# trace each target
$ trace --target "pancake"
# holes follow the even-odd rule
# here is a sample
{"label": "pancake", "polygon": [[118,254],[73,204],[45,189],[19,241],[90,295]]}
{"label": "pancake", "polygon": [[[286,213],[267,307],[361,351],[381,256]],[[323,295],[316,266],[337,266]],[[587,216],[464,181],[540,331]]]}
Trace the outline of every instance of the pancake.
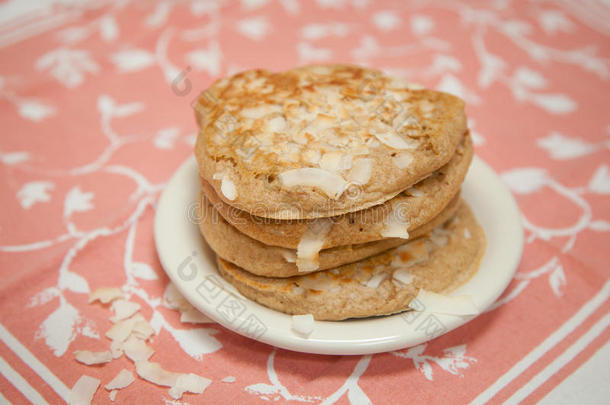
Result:
{"label": "pancake", "polygon": [[[199,222],[200,231],[211,248],[222,258],[239,266],[253,274],[269,277],[289,277],[314,271],[299,271],[296,263],[297,250],[266,245],[240,232],[226,221],[202,194],[200,201]],[[361,244],[352,244],[321,250],[318,255],[318,267],[316,271],[337,267],[344,264],[357,261],[403,244],[408,240],[397,238],[390,238]],[[458,195],[440,214],[431,221],[419,228],[413,231],[411,237],[416,238],[430,231],[450,219],[457,209],[459,201]]]}
{"label": "pancake", "polygon": [[312,314],[316,320],[339,320],[390,314],[406,310],[411,301],[421,289],[443,294],[449,293],[467,281],[477,270],[485,249],[485,236],[468,206],[462,201],[455,217],[443,226],[436,228],[428,235],[376,256],[330,270],[289,278],[271,278],[257,276],[219,257],[218,268],[220,275],[246,297],[270,308],[289,314]]}
{"label": "pancake", "polygon": [[[473,147],[471,139],[468,134],[461,142],[452,158],[446,165],[412,187],[382,204],[360,211],[342,215],[332,218],[332,226],[325,239],[323,249],[351,244],[365,243],[382,239],[388,217],[400,210],[399,216],[407,225],[406,229],[411,233],[437,216],[459,192],[462,183],[465,177],[473,155]],[[226,221],[246,235],[265,244],[293,249],[297,248],[301,239],[306,232],[313,220],[283,220],[271,219],[258,216],[224,202],[207,181],[202,180],[202,191]]]}
{"label": "pancake", "polygon": [[449,94],[411,86],[402,80],[371,69],[344,65],[301,67],[278,73],[262,70],[251,70],[217,81],[198,98],[195,109],[199,130],[195,151],[201,177],[207,181],[225,203],[267,218],[284,219],[304,219],[330,217],[361,210],[384,203],[445,165],[451,158],[467,130],[463,100]]}

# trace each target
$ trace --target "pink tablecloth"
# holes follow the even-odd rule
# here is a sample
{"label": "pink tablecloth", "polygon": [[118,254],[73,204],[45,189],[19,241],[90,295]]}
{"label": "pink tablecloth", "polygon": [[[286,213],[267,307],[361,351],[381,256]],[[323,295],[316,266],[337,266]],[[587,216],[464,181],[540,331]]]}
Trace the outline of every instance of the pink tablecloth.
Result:
{"label": "pink tablecloth", "polygon": [[[7,0],[0,2],[0,174],[0,320],[0,401],[60,403],[83,374],[108,382],[122,369],[135,370],[125,356],[101,366],[90,367],[74,361],[74,350],[108,350],[111,309],[87,303],[88,293],[102,286],[120,286],[156,329],[150,344],[156,351],[152,359],[171,371],[199,374],[213,381],[202,395],[185,394],[179,402],[171,402],[167,389],[139,379],[117,394],[117,401],[130,403],[227,403],[306,402],[332,404],[405,403],[534,402],[559,391],[563,400],[578,392],[578,384],[564,385],[597,355],[608,361],[610,229],[610,7],[599,1],[388,2],[359,0],[301,0],[222,2],[117,1],[77,6],[65,1],[30,2]],[[156,255],[152,237],[155,201],[174,170],[191,154],[196,128],[190,102],[216,78],[249,67],[283,69],[299,64],[334,61],[367,64],[464,97],[478,154],[502,175],[516,197],[524,216],[526,247],[516,278],[492,310],[453,332],[415,348],[370,356],[340,357],[297,354],[246,339],[215,324],[186,324],[162,297],[169,284]],[[601,401],[605,382],[582,394]],[[95,403],[110,403],[108,392],[101,385],[94,397]]]}

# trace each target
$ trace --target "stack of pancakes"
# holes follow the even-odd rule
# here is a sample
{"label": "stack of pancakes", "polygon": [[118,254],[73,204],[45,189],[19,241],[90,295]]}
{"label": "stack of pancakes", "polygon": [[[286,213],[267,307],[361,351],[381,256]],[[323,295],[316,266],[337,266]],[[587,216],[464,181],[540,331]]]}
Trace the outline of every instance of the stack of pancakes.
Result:
{"label": "stack of pancakes", "polygon": [[247,71],[216,82],[200,96],[195,109],[200,130],[195,151],[199,166],[202,189],[199,208],[200,231],[218,257],[219,273],[245,296],[264,305],[289,314],[311,314],[320,321],[389,314],[406,310],[420,290],[446,294],[465,282],[476,272],[485,247],[484,234],[466,203],[460,199],[460,188],[473,156],[473,146],[467,128],[463,102],[457,97],[415,86],[375,70],[344,65],[302,67],[279,73],[262,70]]}

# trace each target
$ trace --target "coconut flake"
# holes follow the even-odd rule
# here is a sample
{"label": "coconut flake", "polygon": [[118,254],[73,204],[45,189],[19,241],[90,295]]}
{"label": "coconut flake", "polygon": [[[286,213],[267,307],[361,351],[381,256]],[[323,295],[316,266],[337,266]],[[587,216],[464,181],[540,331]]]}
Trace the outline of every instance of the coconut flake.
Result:
{"label": "coconut flake", "polygon": [[142,361],[147,361],[151,357],[154,352],[152,348],[145,344],[145,342],[131,335],[122,345],[125,356],[131,360],[135,363]]}
{"label": "coconut flake", "polygon": [[176,385],[177,380],[180,375],[179,373],[171,372],[163,369],[159,363],[144,361],[140,361],[135,364],[137,374],[142,378],[157,385],[172,387]]}
{"label": "coconut flake", "polygon": [[[312,164],[318,164],[321,158],[321,154],[319,150],[315,149],[309,149],[303,152],[303,158],[308,162]],[[307,138],[305,137],[303,144],[307,143]]]}
{"label": "coconut flake", "polygon": [[106,336],[111,340],[121,342],[125,341],[132,333],[141,338],[146,340],[155,332],[141,314],[138,313],[130,318],[122,320],[116,323],[106,332]]}
{"label": "coconut flake", "polygon": [[402,150],[407,149],[414,149],[415,145],[396,133],[393,128],[384,124],[380,122],[374,122],[374,125],[370,129],[372,134],[382,143],[391,148],[396,149]]}
{"label": "coconut flake", "polygon": [[392,279],[397,281],[402,284],[406,285],[411,284],[414,280],[414,275],[410,273],[405,269],[399,269],[394,271],[392,275]]}
{"label": "coconut flake", "polygon": [[300,287],[313,290],[320,291],[324,291],[333,290],[338,288],[338,284],[336,280],[327,276],[322,273],[315,273],[310,275],[304,276],[297,280],[296,282]]}
{"label": "coconut flake", "polygon": [[259,89],[265,82],[266,80],[263,78],[260,78],[249,81],[246,85],[246,88],[251,91]]}
{"label": "coconut flake", "polygon": [[352,165],[352,157],[343,153],[336,151],[331,151],[324,154],[321,158],[319,162],[320,168],[334,173],[339,173],[349,169]]}
{"label": "coconut flake", "polygon": [[240,111],[241,115],[246,118],[253,119],[258,119],[275,112],[279,111],[280,107],[275,105],[268,104],[264,104],[255,107],[245,108]]}
{"label": "coconut flake", "polygon": [[355,161],[353,167],[348,175],[348,180],[353,183],[363,185],[368,183],[372,174],[373,160],[369,158],[363,158]]}
{"label": "coconut flake", "polygon": [[237,190],[235,185],[227,176],[223,176],[221,183],[221,191],[224,196],[229,200],[234,201],[237,196]]}
{"label": "coconut flake", "polygon": [[303,315],[292,315],[292,330],[300,334],[305,336],[309,336],[313,332],[315,323],[314,318],[312,314],[307,314]]}
{"label": "coconut flake", "polygon": [[113,322],[115,323],[121,320],[126,319],[134,315],[141,308],[140,304],[124,300],[120,299],[122,300],[117,300],[113,302],[111,307],[115,315],[109,319]]}
{"label": "coconut flake", "polygon": [[392,161],[395,166],[400,169],[404,169],[408,167],[413,161],[413,156],[408,152],[399,152],[398,154],[393,157],[392,156]]}
{"label": "coconut flake", "polygon": [[296,263],[297,259],[297,256],[295,251],[290,249],[283,249],[282,251],[282,255],[285,261],[289,263]]}
{"label": "coconut flake", "polygon": [[79,350],[74,352],[76,360],[83,364],[90,365],[100,364],[110,362],[112,359],[112,355],[110,351],[96,352],[85,350]]}
{"label": "coconut flake", "polygon": [[307,127],[307,131],[314,134],[320,135],[324,134],[329,135],[327,130],[333,127],[336,120],[335,117],[321,113],[317,113],[313,119],[313,120],[308,123]]}
{"label": "coconut flake", "polygon": [[454,315],[473,315],[481,313],[474,303],[470,295],[450,296],[439,294],[433,292],[420,289],[415,299],[418,303],[416,304],[412,301],[409,305],[410,308],[417,310],[430,312]]}
{"label": "coconut flake", "polygon": [[472,236],[470,230],[468,228],[464,228],[464,237],[467,239],[471,239]]}
{"label": "coconut flake", "polygon": [[91,404],[92,399],[100,384],[100,380],[86,375],[82,375],[77,381],[73,387],[70,393],[67,401],[69,405],[78,405]]}
{"label": "coconut flake", "polygon": [[378,288],[381,283],[387,278],[387,274],[382,272],[377,274],[373,276],[364,284],[366,287],[375,289]]}
{"label": "coconut flake", "polygon": [[279,174],[279,178],[283,185],[287,187],[306,186],[319,188],[321,190],[329,197],[335,199],[339,198],[346,188],[348,184],[340,175],[320,168],[301,168],[297,169],[291,169]]}
{"label": "coconut flake", "polygon": [[234,383],[236,380],[237,379],[233,376],[226,376],[228,377],[224,377],[221,381],[227,383]]}
{"label": "coconut flake", "polygon": [[284,130],[286,126],[286,121],[283,117],[279,116],[277,116],[266,122],[270,132],[280,132]]}
{"label": "coconut flake", "polygon": [[398,238],[408,239],[409,237],[408,231],[409,223],[406,219],[402,218],[400,211],[400,204],[397,204],[394,208],[392,214],[387,217],[384,222],[384,227],[382,228],[381,235],[382,237],[389,238],[393,237]]}
{"label": "coconut flake", "polygon": [[449,232],[440,226],[432,230],[429,235],[429,239],[435,244],[440,247],[443,247],[447,245]]}
{"label": "coconut flake", "polygon": [[113,340],[110,346],[110,351],[114,360],[121,357],[123,353],[122,345],[123,341]]}
{"label": "coconut flake", "polygon": [[134,382],[135,378],[132,372],[126,369],[122,369],[109,383],[105,385],[105,390],[111,391],[125,388]]}
{"label": "coconut flake", "polygon": [[414,197],[419,197],[424,196],[424,193],[415,187],[410,187],[407,189],[407,193]]}
{"label": "coconut flake", "polygon": [[380,147],[381,145],[381,143],[374,137],[370,137],[365,143],[368,148],[375,149]]}
{"label": "coconut flake", "polygon": [[178,377],[175,385],[171,387],[168,393],[172,398],[176,399],[180,399],[184,392],[188,392],[192,393],[199,394],[203,393],[207,387],[211,384],[211,380],[192,373],[187,374],[182,374]]}
{"label": "coconut flake", "polygon": [[131,334],[134,326],[134,322],[132,318],[129,318],[116,323],[107,331],[105,335],[110,339],[117,342],[122,342],[126,340]]}
{"label": "coconut flake", "polygon": [[114,287],[101,287],[92,292],[89,296],[88,303],[92,303],[96,301],[100,301],[101,303],[105,304],[109,303],[113,301],[124,297],[122,292],[120,288]]}
{"label": "coconut flake", "polygon": [[154,333],[154,329],[150,325],[140,314],[136,314],[136,315],[130,319],[134,320],[133,330],[132,333],[143,340],[147,340]]}
{"label": "coconut flake", "polygon": [[396,249],[392,263],[392,267],[400,268],[413,266],[413,265],[421,263],[425,261],[429,258],[429,253],[425,243],[423,240],[417,240],[403,245]]}
{"label": "coconut flake", "polygon": [[308,228],[301,238],[297,248],[297,258],[296,263],[299,272],[304,272],[316,270],[319,266],[318,258],[319,256],[319,252],[322,248],[325,242],[327,236],[333,224],[332,220],[325,218],[324,218],[311,221]]}
{"label": "coconut flake", "polygon": [[173,309],[177,309],[182,312],[189,309],[191,305],[182,295],[171,281],[166,288],[163,297],[164,303],[168,308]]}
{"label": "coconut flake", "polygon": [[214,323],[214,321],[193,307],[188,310],[181,313],[180,321],[184,323],[202,324],[207,323]]}

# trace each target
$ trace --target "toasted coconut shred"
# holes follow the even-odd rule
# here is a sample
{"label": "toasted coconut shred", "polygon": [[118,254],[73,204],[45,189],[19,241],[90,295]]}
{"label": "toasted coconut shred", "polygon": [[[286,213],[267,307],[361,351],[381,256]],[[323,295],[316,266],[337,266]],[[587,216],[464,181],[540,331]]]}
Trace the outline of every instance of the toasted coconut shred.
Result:
{"label": "toasted coconut shred", "polygon": [[132,319],[134,320],[133,329],[133,333],[138,337],[144,340],[146,340],[151,337],[154,333],[154,331],[150,325],[140,314],[136,314]]}
{"label": "toasted coconut shred", "polygon": [[282,251],[282,255],[285,261],[289,263],[296,263],[297,259],[297,257],[295,251],[290,249],[285,249],[285,247]]}
{"label": "toasted coconut shred", "polygon": [[318,259],[319,257],[319,252],[322,248],[326,240],[326,237],[332,228],[333,222],[327,218],[313,220],[299,242],[297,249],[297,258],[296,262],[298,271],[307,272],[318,269],[319,265]]}
{"label": "toasted coconut shred", "polygon": [[126,357],[133,361],[135,363],[148,360],[153,354],[154,350],[144,342],[144,341],[133,336],[130,336],[128,340],[123,343],[122,348]]}
{"label": "toasted coconut shred", "polygon": [[385,273],[378,273],[370,278],[364,285],[369,288],[374,288],[372,289],[378,288],[381,283],[387,278],[387,274]]}
{"label": "toasted coconut shred", "polygon": [[236,199],[237,197],[237,192],[236,185],[226,176],[225,175],[222,179],[221,184],[221,191],[224,196],[228,199],[232,201]]}
{"label": "toasted coconut shred", "polygon": [[118,299],[112,303],[111,307],[115,314],[114,316],[110,318],[113,323],[130,317],[140,310],[141,307],[140,304],[127,301],[122,299]]}
{"label": "toasted coconut shred", "polygon": [[113,325],[106,333],[106,337],[107,337],[113,341],[122,342],[126,340],[131,334],[133,330],[135,321],[132,317],[118,322]]}
{"label": "toasted coconut shred", "polygon": [[214,323],[214,321],[193,307],[193,308],[188,310],[181,313],[180,320],[183,323],[203,324],[208,323]]}
{"label": "toasted coconut shred", "polygon": [[179,375],[175,384],[169,391],[170,396],[175,399],[179,399],[186,392],[194,393],[199,394],[203,393],[207,387],[211,384],[211,380],[208,379],[195,374],[190,373],[188,374],[183,374]]}
{"label": "toasted coconut shred", "polygon": [[432,230],[429,236],[430,240],[435,244],[440,247],[445,247],[448,242],[449,236],[449,232],[441,226],[438,227]]}
{"label": "toasted coconut shred", "polygon": [[313,332],[314,328],[315,322],[314,318],[312,314],[306,314],[302,315],[292,315],[292,330],[301,335],[308,336]]}
{"label": "toasted coconut shred", "polygon": [[349,173],[347,177],[352,183],[360,185],[364,185],[368,183],[371,177],[373,165],[372,159],[368,158],[362,158],[356,160],[351,171]]}
{"label": "toasted coconut shred", "polygon": [[303,288],[308,289],[319,291],[331,291],[339,289],[338,281],[334,278],[328,277],[328,275],[321,273],[316,273],[299,278],[296,282],[298,286]]}
{"label": "toasted coconut shred", "polygon": [[207,387],[211,384],[211,380],[191,373],[187,374],[182,374],[164,370],[159,363],[144,361],[136,363],[136,370],[139,376],[144,379],[157,385],[171,387],[168,394],[175,399],[179,399],[186,392],[200,394],[204,392]]}
{"label": "toasted coconut shred", "polygon": [[382,143],[391,148],[396,149],[412,149],[416,148],[416,144],[407,140],[394,132],[393,128],[389,127],[379,128],[380,129],[375,128],[372,132],[375,137]]}
{"label": "toasted coconut shred", "polygon": [[408,167],[413,161],[413,156],[408,152],[404,151],[396,154],[392,159],[393,164],[398,168],[400,169],[404,169]]}
{"label": "toasted coconut shred", "polygon": [[411,284],[414,280],[415,279],[414,275],[408,272],[408,270],[403,268],[404,269],[399,269],[394,271],[392,275],[392,280],[400,283],[404,285],[406,285]]}
{"label": "toasted coconut shred", "polygon": [[69,405],[79,405],[90,404],[92,400],[94,395],[98,388],[100,384],[100,380],[86,375],[82,375],[77,381],[73,387],[70,393],[67,401]]}
{"label": "toasted coconut shred", "polygon": [[174,284],[170,282],[167,286],[163,295],[164,305],[171,309],[176,309],[182,312],[190,307],[191,305],[180,293],[177,289]]}
{"label": "toasted coconut shred", "polygon": [[[169,387],[169,395],[175,399],[180,399],[184,393],[202,394],[212,381],[204,377],[190,373],[184,374],[164,370],[161,364],[149,361],[155,350],[145,342],[156,332],[145,318],[138,312],[141,308],[140,304],[125,300],[121,289],[113,287],[105,287],[96,290],[89,296],[89,303],[99,301],[105,304],[112,302],[112,310],[114,315],[109,318],[114,324],[106,331],[106,335],[111,341],[109,351],[95,352],[85,350],[75,351],[76,360],[87,365],[95,365],[109,362],[116,358],[120,358],[123,354],[134,363],[136,373],[140,378],[158,385]],[[212,321],[198,311],[182,297],[175,287],[171,283],[167,286],[163,299],[163,303],[170,308],[179,310],[181,314],[181,321],[193,323],[207,323]],[[89,404],[101,381],[91,377],[82,376],[75,385],[69,397],[69,404]],[[135,380],[134,373],[124,368],[109,382],[105,385],[105,389],[109,391],[109,397],[111,401],[115,400],[119,390],[131,385]]]}
{"label": "toasted coconut shred", "polygon": [[105,304],[109,303],[113,301],[124,297],[123,293],[120,288],[114,287],[103,287],[94,291],[90,294],[88,302],[92,303],[96,301],[100,301],[101,303]]}
{"label": "toasted coconut shred", "polygon": [[136,363],[136,371],[139,376],[144,379],[157,385],[171,387],[175,386],[179,375],[178,373],[171,372],[163,369],[159,363],[145,361],[141,361]]}
{"label": "toasted coconut shred", "polygon": [[407,193],[414,197],[420,197],[424,196],[424,193],[417,188],[415,187],[410,187],[407,189]]}
{"label": "toasted coconut shred", "polygon": [[89,365],[100,364],[110,362],[112,359],[112,353],[109,351],[97,352],[93,352],[84,350],[82,351],[76,351],[74,352],[76,360],[84,364]]}
{"label": "toasted coconut shred", "polygon": [[122,346],[123,342],[119,341],[112,341],[111,346],[110,344],[110,349],[113,359],[116,359],[121,357],[123,353],[123,349]]}
{"label": "toasted coconut shred", "polygon": [[340,173],[346,170],[351,168],[352,164],[352,158],[351,156],[338,151],[332,151],[324,153],[320,158],[319,163],[320,168],[334,173]]}
{"label": "toasted coconut shred", "polygon": [[398,238],[408,239],[409,237],[408,229],[409,223],[404,217],[403,219],[400,210],[400,204],[396,204],[393,210],[392,214],[387,217],[384,223],[384,226],[381,232],[381,236],[385,238],[395,237]]}
{"label": "toasted coconut shred", "polygon": [[135,378],[132,372],[126,369],[122,369],[109,383],[105,385],[105,389],[110,391],[115,390],[122,389],[128,386],[134,382]]}
{"label": "toasted coconut shred", "polygon": [[315,187],[321,190],[329,197],[335,199],[339,198],[347,188],[348,184],[341,175],[332,172],[327,170],[316,168],[302,168],[298,169],[291,169],[279,174],[279,179],[285,187],[290,188],[301,186]]}

